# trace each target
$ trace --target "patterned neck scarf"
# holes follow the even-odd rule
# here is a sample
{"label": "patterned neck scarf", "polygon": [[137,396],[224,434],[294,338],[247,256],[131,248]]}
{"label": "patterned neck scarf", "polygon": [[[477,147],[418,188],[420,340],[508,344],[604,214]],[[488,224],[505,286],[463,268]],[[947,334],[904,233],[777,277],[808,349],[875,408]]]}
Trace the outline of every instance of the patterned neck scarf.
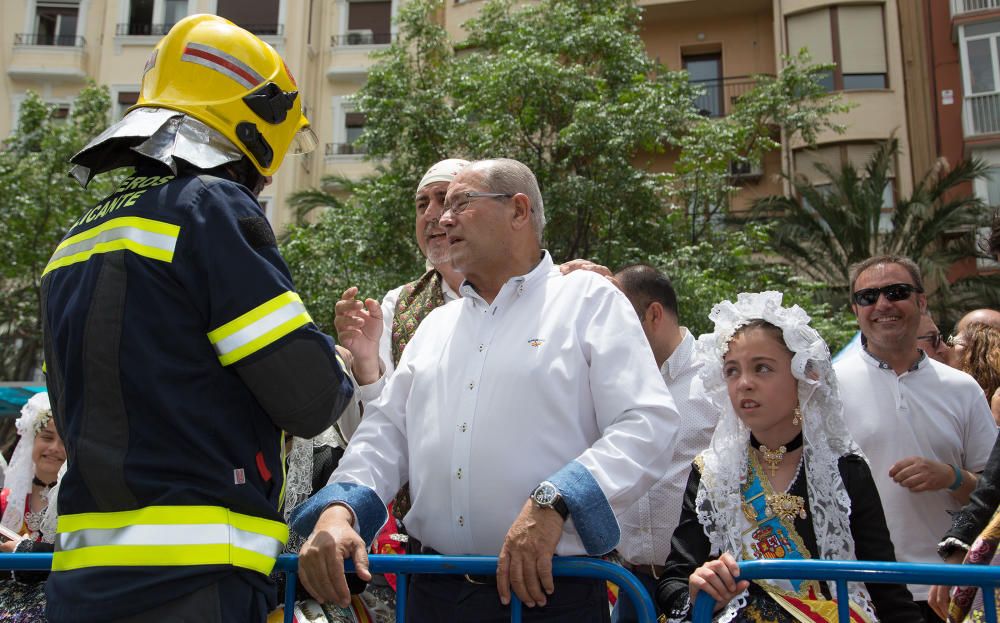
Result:
{"label": "patterned neck scarf", "polygon": [[405,285],[402,290],[395,309],[392,327],[392,356],[394,365],[398,366],[403,351],[424,318],[436,308],[444,305],[443,278],[439,272],[433,269],[427,272],[417,280]]}

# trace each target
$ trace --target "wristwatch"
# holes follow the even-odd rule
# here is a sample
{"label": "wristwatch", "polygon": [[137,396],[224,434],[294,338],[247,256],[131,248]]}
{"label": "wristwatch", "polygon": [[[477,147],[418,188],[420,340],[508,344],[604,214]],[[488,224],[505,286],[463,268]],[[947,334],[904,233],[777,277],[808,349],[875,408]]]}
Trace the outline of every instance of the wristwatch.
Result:
{"label": "wristwatch", "polygon": [[567,519],[569,512],[568,506],[556,486],[552,483],[548,481],[543,481],[533,490],[530,496],[532,501],[536,507],[543,508],[548,508],[557,511],[563,519]]}

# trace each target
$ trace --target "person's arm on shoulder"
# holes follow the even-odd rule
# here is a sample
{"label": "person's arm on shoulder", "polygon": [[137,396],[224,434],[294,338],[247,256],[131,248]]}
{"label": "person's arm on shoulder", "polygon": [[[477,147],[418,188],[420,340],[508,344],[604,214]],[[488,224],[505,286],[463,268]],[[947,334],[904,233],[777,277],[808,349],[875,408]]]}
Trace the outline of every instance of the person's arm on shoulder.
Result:
{"label": "person's arm on shoulder", "polygon": [[[896,562],[893,544],[890,537],[881,501],[868,464],[860,456],[848,455],[839,459],[839,470],[851,501],[850,526],[855,545],[855,555],[858,560]],[[921,619],[920,611],[907,587],[901,584],[867,583],[866,587],[874,603],[879,620],[885,623],[910,623]]]}

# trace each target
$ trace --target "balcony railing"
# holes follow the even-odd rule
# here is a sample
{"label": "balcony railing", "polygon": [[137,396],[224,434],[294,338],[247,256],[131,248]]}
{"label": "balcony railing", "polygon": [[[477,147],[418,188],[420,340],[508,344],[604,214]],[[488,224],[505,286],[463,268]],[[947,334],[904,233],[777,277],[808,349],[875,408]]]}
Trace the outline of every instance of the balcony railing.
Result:
{"label": "balcony railing", "polygon": [[995,134],[1000,134],[1000,93],[993,93],[989,94],[964,95],[964,124],[966,137]]}
{"label": "balcony railing", "polygon": [[695,98],[694,102],[701,114],[711,117],[719,117],[727,115],[738,98],[751,90],[756,84],[756,78],[749,76],[738,76],[719,79],[703,80],[692,80],[691,84],[697,87],[702,93]]}
{"label": "balcony railing", "polygon": [[[163,36],[172,28],[173,24],[156,24],[137,22],[119,23],[116,27],[116,35],[121,36]],[[283,24],[238,24],[243,28],[257,35],[266,36],[270,35],[275,36],[283,34]]]}
{"label": "balcony railing", "polygon": [[952,16],[960,15],[966,13],[994,9],[1000,9],[1000,0],[952,0],[951,5],[951,12]]}
{"label": "balcony railing", "polygon": [[327,143],[325,146],[325,156],[332,156],[357,155],[362,155],[366,153],[366,150],[364,146],[356,143]]}
{"label": "balcony railing", "polygon": [[379,33],[368,31],[356,31],[341,35],[335,35],[331,36],[331,46],[335,47],[365,45],[387,45],[393,42],[397,36],[393,33],[387,32],[383,33]]}
{"label": "balcony railing", "polygon": [[52,46],[75,47],[84,47],[86,43],[84,37],[71,35],[56,35],[44,33],[19,33],[15,35],[14,46]]}

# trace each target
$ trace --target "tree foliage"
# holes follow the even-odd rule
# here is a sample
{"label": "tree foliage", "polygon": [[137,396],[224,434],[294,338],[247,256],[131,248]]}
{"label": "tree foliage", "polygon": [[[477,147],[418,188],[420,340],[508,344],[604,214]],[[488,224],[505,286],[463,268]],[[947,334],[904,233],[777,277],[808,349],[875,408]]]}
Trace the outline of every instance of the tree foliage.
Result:
{"label": "tree foliage", "polygon": [[0,193],[3,215],[0,219],[0,255],[4,258],[0,273],[0,378],[11,380],[28,380],[40,364],[40,277],[45,265],[65,232],[82,211],[110,192],[116,180],[104,175],[85,189],[67,175],[69,158],[106,127],[111,103],[108,89],[91,83],[80,92],[66,118],[55,117],[53,107],[45,104],[37,94],[30,91],[21,106],[16,129],[4,143],[0,152]]}
{"label": "tree foliage", "polygon": [[[815,186],[803,177],[793,179],[796,197],[772,196],[757,200],[753,209],[759,217],[770,219],[779,214],[774,231],[774,248],[802,274],[828,285],[838,300],[847,301],[850,265],[875,255],[891,254],[909,257],[921,267],[929,292],[939,291],[930,300],[942,323],[953,321],[965,309],[996,304],[1000,281],[997,276],[984,276],[949,284],[948,273],[956,262],[977,257],[974,229],[990,224],[990,210],[980,199],[961,189],[986,173],[987,165],[977,160],[962,161],[949,169],[941,161],[918,182],[910,196],[898,199],[887,224],[884,220],[883,206],[886,187],[892,188],[892,169],[898,149],[898,140],[892,139],[883,143],[860,169],[849,161],[836,170],[822,164],[815,166],[830,181],[829,185]],[[956,300],[962,300],[962,307],[954,306]]]}
{"label": "tree foliage", "polygon": [[[399,40],[378,56],[355,102],[367,118],[362,140],[377,174],[356,183],[329,176],[323,184],[350,190],[347,200],[317,188],[293,195],[292,203],[300,213],[327,207],[313,224],[292,227],[283,247],[300,287],[321,318],[331,315],[334,293],[359,284],[363,295],[375,296],[420,274],[423,263],[413,239],[413,193],[426,167],[446,157],[512,157],[529,165],[539,179],[548,220],[544,243],[558,262],[581,256],[614,268],[667,251],[672,243],[694,244],[709,231],[705,204],[720,210],[729,192],[728,165],[734,160],[756,159],[777,146],[778,133],[810,139],[830,125],[825,119],[844,108],[837,98],[830,98],[816,83],[826,67],[808,64],[808,56],[792,57],[778,77],[762,77],[722,120],[702,117],[695,105],[698,90],[683,72],[670,72],[649,59],[639,34],[641,11],[633,0],[544,0],[518,7],[512,0],[489,0],[465,26],[469,39],[457,46],[436,22],[441,0],[413,0],[402,5],[398,16]],[[657,173],[652,163],[670,152],[678,158],[673,174]]]}

